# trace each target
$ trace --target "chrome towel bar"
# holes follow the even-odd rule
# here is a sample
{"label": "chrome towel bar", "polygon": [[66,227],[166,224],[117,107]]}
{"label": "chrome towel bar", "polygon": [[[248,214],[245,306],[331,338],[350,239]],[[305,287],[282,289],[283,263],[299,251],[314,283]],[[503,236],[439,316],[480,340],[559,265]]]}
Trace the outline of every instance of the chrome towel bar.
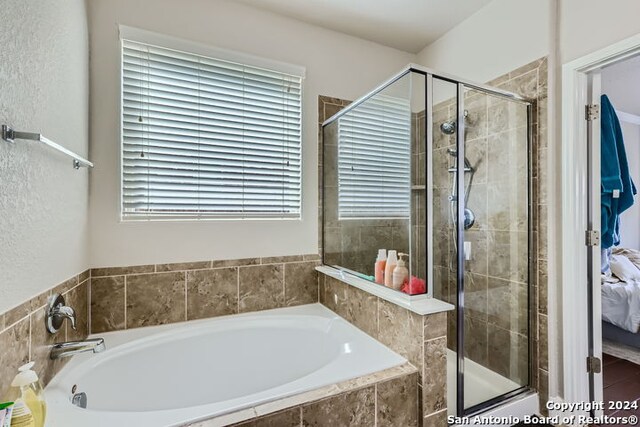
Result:
{"label": "chrome towel bar", "polygon": [[73,165],[75,169],[79,169],[81,167],[93,168],[93,163],[43,136],[41,133],[19,132],[6,125],[2,125],[1,131],[2,133],[2,139],[13,144],[17,139],[38,141],[64,154],[73,158]]}

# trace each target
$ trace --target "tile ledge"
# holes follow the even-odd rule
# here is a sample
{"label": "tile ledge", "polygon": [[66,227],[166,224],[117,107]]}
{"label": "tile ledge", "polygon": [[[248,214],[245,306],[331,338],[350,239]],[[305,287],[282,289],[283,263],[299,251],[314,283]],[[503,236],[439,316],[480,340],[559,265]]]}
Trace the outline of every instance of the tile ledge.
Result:
{"label": "tile ledge", "polygon": [[449,311],[454,309],[453,305],[426,295],[411,296],[385,287],[354,276],[332,267],[323,265],[316,267],[316,270],[321,273],[371,294],[376,296],[384,300],[397,305],[420,315],[426,315]]}

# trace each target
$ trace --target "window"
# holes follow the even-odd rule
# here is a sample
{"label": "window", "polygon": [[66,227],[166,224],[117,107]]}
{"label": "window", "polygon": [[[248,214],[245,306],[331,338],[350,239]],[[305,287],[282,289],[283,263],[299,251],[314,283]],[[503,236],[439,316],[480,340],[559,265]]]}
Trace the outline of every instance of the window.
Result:
{"label": "window", "polygon": [[344,115],[339,119],[338,132],[339,149],[338,162],[338,201],[340,218],[351,218],[408,217],[410,212],[411,112],[408,100],[386,96],[377,96],[358,106]]}
{"label": "window", "polygon": [[301,109],[302,77],[243,64],[124,39],[122,57],[122,213],[123,219],[182,218],[299,218],[301,211]]}

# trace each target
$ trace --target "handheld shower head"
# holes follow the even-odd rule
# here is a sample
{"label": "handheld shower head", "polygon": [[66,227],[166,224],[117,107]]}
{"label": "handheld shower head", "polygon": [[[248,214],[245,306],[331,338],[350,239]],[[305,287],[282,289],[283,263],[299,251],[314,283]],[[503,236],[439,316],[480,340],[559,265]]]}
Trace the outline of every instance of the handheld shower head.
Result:
{"label": "handheld shower head", "polygon": [[[465,156],[464,160],[465,172],[467,171],[471,172],[475,172],[474,168],[471,165],[468,159]],[[451,148],[447,148],[447,153],[452,157],[457,158],[458,153],[456,149]]]}

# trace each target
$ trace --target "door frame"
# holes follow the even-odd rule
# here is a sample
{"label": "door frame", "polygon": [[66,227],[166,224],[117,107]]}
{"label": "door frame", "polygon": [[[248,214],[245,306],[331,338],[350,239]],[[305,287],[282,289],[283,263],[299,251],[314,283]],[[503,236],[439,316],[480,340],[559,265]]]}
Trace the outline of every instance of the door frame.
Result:
{"label": "door frame", "polygon": [[[570,62],[562,66],[562,138],[560,171],[561,185],[561,227],[562,246],[561,255],[562,311],[559,315],[562,332],[562,347],[563,397],[566,402],[588,402],[590,398],[589,392],[590,378],[586,368],[586,361],[590,351],[589,322],[589,295],[584,291],[587,280],[588,264],[587,260],[588,248],[585,244],[585,233],[588,228],[588,203],[600,200],[599,187],[589,185],[588,146],[587,142],[588,132],[585,117],[585,106],[590,103],[589,82],[590,75],[603,67],[640,54],[640,35],[636,35]],[[601,307],[600,286],[594,286],[591,297],[593,317],[592,322],[594,353],[601,352],[602,341],[601,330]],[[595,396],[602,396],[602,374],[595,374],[594,378]],[[593,166],[595,159],[599,169],[599,149],[596,155],[591,158]],[[594,227],[599,232],[599,215],[598,211]],[[599,145],[599,134],[592,143]],[[593,193],[588,193],[591,186]]]}

